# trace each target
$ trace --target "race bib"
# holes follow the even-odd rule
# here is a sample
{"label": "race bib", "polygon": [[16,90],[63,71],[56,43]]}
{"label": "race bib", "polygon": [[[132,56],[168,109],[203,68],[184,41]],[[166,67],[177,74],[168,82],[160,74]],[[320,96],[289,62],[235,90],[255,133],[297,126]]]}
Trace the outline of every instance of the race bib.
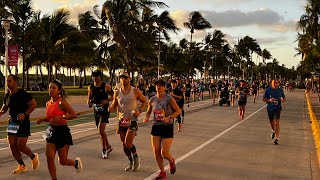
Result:
{"label": "race bib", "polygon": [[93,104],[94,110],[98,112],[101,112],[105,110],[105,108],[100,104]]}
{"label": "race bib", "polygon": [[50,139],[52,136],[53,132],[53,128],[50,126],[49,125],[42,137],[45,139]]}
{"label": "race bib", "polygon": [[279,104],[278,100],[275,100],[273,103],[273,105],[278,105]]}
{"label": "race bib", "polygon": [[120,126],[123,127],[129,127],[131,124],[131,119],[127,119],[123,118],[120,120]]}
{"label": "race bib", "polygon": [[157,121],[163,121],[165,116],[165,112],[164,109],[160,110],[159,109],[155,109],[154,112],[154,119]]}
{"label": "race bib", "polygon": [[6,128],[6,132],[10,133],[15,134],[17,133],[19,129],[19,125],[13,122],[10,122],[8,125],[7,130]]}

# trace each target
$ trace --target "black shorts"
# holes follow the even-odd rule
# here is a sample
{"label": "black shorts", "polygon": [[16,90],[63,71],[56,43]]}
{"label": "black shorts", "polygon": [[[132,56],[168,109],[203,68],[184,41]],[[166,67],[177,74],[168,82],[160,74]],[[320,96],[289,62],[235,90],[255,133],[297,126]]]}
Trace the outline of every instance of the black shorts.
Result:
{"label": "black shorts", "polygon": [[138,129],[138,122],[136,121],[131,121],[131,123],[129,127],[126,127],[120,126],[120,122],[119,120],[118,126],[116,132],[119,134],[121,132],[134,131],[135,133]]}
{"label": "black shorts", "polygon": [[191,91],[186,91],[185,94],[186,97],[190,97],[191,93]]}
{"label": "black shorts", "polygon": [[266,111],[268,112],[269,121],[273,121],[275,119],[280,119],[281,109],[273,109],[275,110],[270,110]]}
{"label": "black shorts", "polygon": [[19,129],[16,134],[12,133],[9,133],[8,131],[8,135],[13,135],[19,137],[26,137],[31,136],[30,129],[30,122],[29,120],[25,121],[25,120],[19,125]]}
{"label": "black shorts", "polygon": [[241,106],[246,105],[247,101],[241,101],[239,100],[238,102],[238,106]]}
{"label": "black shorts", "polygon": [[66,145],[73,145],[73,142],[69,127],[67,125],[57,126],[52,126],[50,124],[46,131],[46,141],[49,143],[55,144],[58,149],[62,148]]}
{"label": "black shorts", "polygon": [[110,112],[106,111],[100,112],[95,111],[94,113],[95,119],[96,127],[98,127],[100,122],[103,123],[109,123]]}
{"label": "black shorts", "polygon": [[252,91],[252,95],[256,95],[257,93],[257,91]]}
{"label": "black shorts", "polygon": [[172,124],[168,125],[154,125],[152,126],[151,135],[154,136],[158,136],[162,138],[173,138],[174,132],[174,125]]}

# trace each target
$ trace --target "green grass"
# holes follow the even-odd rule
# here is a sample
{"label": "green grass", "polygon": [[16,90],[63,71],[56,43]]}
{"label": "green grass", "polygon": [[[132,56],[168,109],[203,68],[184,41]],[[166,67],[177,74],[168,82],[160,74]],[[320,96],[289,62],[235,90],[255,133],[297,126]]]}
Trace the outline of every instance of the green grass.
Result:
{"label": "green grass", "polygon": [[[26,91],[28,92],[32,95],[37,102],[38,106],[36,107],[45,107],[46,102],[50,99],[50,98],[49,94],[47,90],[43,91]],[[64,88],[66,91],[68,96],[80,96],[84,95],[86,96],[88,92],[87,91],[88,86],[83,86],[83,88],[78,88],[78,86],[65,86]],[[1,95],[0,98],[0,102],[2,105],[3,99],[3,95]],[[0,94],[4,94],[4,89],[0,89]]]}

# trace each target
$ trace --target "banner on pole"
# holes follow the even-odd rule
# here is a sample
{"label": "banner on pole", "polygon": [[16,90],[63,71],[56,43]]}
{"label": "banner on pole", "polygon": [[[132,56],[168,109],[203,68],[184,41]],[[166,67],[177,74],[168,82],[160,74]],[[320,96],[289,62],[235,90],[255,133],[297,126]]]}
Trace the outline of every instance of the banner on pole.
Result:
{"label": "banner on pole", "polygon": [[18,58],[19,52],[18,45],[9,45],[8,50],[8,66],[17,66],[18,62]]}

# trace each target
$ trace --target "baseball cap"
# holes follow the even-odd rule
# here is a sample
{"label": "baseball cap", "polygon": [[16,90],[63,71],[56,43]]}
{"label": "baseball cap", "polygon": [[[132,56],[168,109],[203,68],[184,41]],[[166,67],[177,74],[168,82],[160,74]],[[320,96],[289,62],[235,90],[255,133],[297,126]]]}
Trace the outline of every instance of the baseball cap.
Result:
{"label": "baseball cap", "polygon": [[99,70],[96,70],[92,72],[92,76],[95,77],[101,76],[102,74],[103,73]]}
{"label": "baseball cap", "polygon": [[120,78],[126,77],[124,78],[130,78],[129,74],[127,72],[123,72],[120,76]]}
{"label": "baseball cap", "polygon": [[155,84],[155,85],[159,85],[158,84],[162,86],[165,86],[165,81],[164,81],[160,79],[161,80],[156,81]]}

